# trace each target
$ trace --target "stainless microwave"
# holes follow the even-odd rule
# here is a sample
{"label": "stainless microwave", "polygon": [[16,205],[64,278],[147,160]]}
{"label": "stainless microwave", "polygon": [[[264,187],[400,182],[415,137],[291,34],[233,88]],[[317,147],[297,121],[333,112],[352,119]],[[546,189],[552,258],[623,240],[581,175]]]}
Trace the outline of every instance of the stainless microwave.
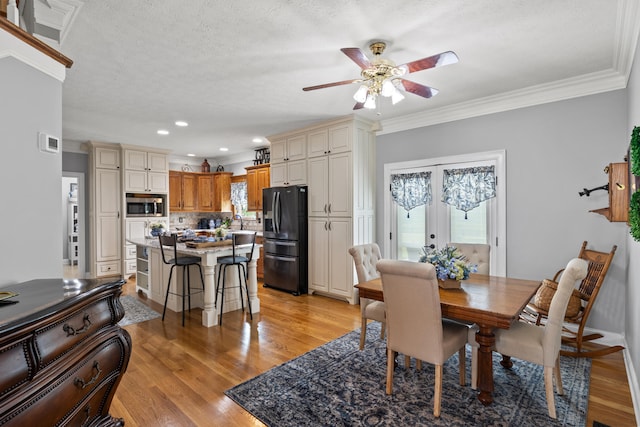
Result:
{"label": "stainless microwave", "polygon": [[142,194],[126,193],[126,217],[162,217],[166,216],[166,195],[153,194]]}

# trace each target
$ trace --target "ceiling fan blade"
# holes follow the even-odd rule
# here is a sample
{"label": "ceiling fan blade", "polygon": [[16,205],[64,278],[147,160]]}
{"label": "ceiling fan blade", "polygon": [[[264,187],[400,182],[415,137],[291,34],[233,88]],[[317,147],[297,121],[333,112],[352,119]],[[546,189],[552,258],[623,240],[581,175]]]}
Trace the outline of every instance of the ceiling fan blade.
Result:
{"label": "ceiling fan blade", "polygon": [[307,91],[319,89],[336,86],[349,84],[356,83],[361,81],[361,79],[354,79],[352,80],[348,80],[336,82],[313,86],[303,88],[303,91]]}
{"label": "ceiling fan blade", "polygon": [[429,57],[410,62],[399,66],[398,67],[406,70],[406,73],[412,73],[418,71],[435,67],[442,66],[450,64],[457,63],[459,59],[455,53],[451,51],[448,51]]}
{"label": "ceiling fan blade", "polygon": [[364,107],[364,103],[358,102],[354,105],[353,110],[358,110],[363,108]]}
{"label": "ceiling fan blade", "polygon": [[371,62],[362,50],[358,48],[342,48],[341,51],[346,55],[353,61],[360,66],[361,69],[365,69],[371,67]]}
{"label": "ceiling fan blade", "polygon": [[411,81],[400,79],[401,83],[406,91],[423,97],[425,98],[429,98],[435,95],[439,92],[438,89],[433,88],[420,84]]}

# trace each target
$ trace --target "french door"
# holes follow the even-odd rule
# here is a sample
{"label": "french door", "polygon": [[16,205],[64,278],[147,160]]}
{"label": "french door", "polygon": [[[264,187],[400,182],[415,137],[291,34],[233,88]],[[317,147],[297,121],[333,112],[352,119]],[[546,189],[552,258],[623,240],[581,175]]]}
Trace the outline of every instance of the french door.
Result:
{"label": "french door", "polygon": [[[497,177],[504,177],[504,151],[406,162],[385,165],[385,188],[390,191],[385,192],[385,234],[384,253],[395,259],[418,261],[424,247],[431,248],[440,248],[451,242],[490,244],[490,268],[491,274],[504,276],[506,272],[506,239],[504,235],[506,229],[504,183],[499,180],[496,189],[497,196],[484,202],[466,214],[459,210],[442,202],[442,192],[443,170],[448,169],[456,169],[483,166],[494,166]],[[419,206],[407,212],[392,199],[389,185],[391,175],[409,173],[414,172],[430,172],[430,180],[432,199],[430,204]]]}

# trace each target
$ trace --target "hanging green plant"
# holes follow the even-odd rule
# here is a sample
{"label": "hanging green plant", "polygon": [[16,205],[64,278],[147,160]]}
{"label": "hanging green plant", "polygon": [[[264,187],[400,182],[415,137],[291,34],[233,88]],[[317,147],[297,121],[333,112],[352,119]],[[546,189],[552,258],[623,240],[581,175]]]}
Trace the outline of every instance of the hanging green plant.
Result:
{"label": "hanging green plant", "polygon": [[631,135],[630,148],[630,162],[631,172],[633,175],[640,176],[640,127],[635,126],[633,130]]}
{"label": "hanging green plant", "polygon": [[640,191],[636,191],[631,198],[629,212],[629,217],[630,233],[634,240],[640,242]]}

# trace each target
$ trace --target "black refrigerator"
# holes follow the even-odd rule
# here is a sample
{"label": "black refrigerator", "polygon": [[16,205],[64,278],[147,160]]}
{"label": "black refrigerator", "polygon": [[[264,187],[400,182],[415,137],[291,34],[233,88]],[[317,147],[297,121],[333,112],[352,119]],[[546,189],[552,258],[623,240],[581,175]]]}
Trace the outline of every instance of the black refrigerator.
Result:
{"label": "black refrigerator", "polygon": [[289,186],[285,187],[275,187],[263,189],[263,234],[264,256],[264,286],[278,289],[290,292],[295,295],[306,294],[308,290],[308,254],[307,237],[308,233],[307,220],[307,186]]}

